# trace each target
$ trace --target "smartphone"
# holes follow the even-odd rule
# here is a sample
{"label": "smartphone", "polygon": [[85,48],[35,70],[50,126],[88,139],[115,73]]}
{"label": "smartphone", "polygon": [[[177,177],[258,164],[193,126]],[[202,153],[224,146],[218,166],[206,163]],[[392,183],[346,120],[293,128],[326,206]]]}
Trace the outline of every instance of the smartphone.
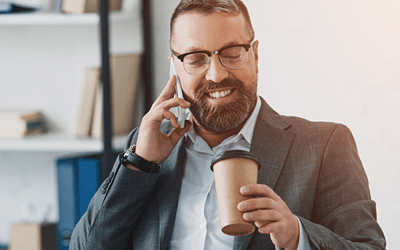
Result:
{"label": "smartphone", "polygon": [[[183,99],[184,99],[182,89],[178,75],[177,75],[173,60],[172,56],[170,59],[170,77],[172,77],[173,73],[176,77],[176,90],[175,97],[177,97]],[[181,128],[183,128],[185,125],[185,120],[186,110],[183,108],[179,106],[177,107],[177,111],[178,123],[179,123]]]}

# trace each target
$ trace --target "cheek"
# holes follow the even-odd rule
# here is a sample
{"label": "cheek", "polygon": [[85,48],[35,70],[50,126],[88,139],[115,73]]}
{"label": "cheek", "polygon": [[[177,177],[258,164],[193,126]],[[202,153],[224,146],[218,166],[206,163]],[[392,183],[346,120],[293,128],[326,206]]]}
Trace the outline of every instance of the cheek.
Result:
{"label": "cheek", "polygon": [[182,78],[180,77],[182,89],[184,93],[184,95],[189,97],[192,101],[194,99],[196,91],[201,82],[201,77],[189,75],[187,74],[188,76]]}
{"label": "cheek", "polygon": [[236,74],[236,77],[246,85],[244,86],[253,85],[255,81],[256,83],[257,81],[257,74],[255,70],[255,68],[251,67],[247,67],[247,68],[242,70],[240,73],[241,74]]}

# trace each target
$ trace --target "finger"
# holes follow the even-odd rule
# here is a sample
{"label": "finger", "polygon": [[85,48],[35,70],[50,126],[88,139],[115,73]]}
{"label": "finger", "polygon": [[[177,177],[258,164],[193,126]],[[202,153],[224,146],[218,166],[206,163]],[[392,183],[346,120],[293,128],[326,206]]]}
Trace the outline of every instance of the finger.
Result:
{"label": "finger", "polygon": [[190,128],[192,124],[190,121],[187,120],[186,119],[184,128],[180,128],[178,124],[178,127],[173,129],[173,131],[167,136],[174,142],[175,146],[182,137]]}
{"label": "finger", "polygon": [[267,223],[261,226],[256,226],[258,227],[258,231],[262,234],[271,234],[275,232],[276,232],[281,229],[282,225],[282,223],[280,222],[275,222],[271,223]]}
{"label": "finger", "polygon": [[275,220],[277,221],[256,221],[254,222],[256,227],[260,228],[264,227],[269,224],[273,223],[277,223],[279,221]]}
{"label": "finger", "polygon": [[240,191],[243,195],[258,195],[263,197],[267,197],[271,198],[275,200],[280,200],[280,198],[271,188],[266,185],[262,184],[251,184],[249,185],[241,186]]}
{"label": "finger", "polygon": [[176,127],[177,122],[175,123],[176,119],[176,117],[170,110],[170,108],[180,106],[184,108],[188,108],[190,107],[190,103],[183,100],[184,99],[177,98],[173,98],[161,104],[156,107],[153,107],[142,119],[141,127],[145,125],[149,126],[154,130],[159,130],[159,127],[163,120],[165,118],[171,121],[171,126]]}
{"label": "finger", "polygon": [[152,107],[154,107],[158,105],[166,100],[173,98],[174,95],[176,91],[175,92],[176,80],[176,76],[174,75],[172,75],[168,82],[154,103]]}
{"label": "finger", "polygon": [[183,108],[188,108],[191,106],[190,102],[185,101],[184,99],[178,98],[173,98],[165,101],[161,104],[159,104],[157,108],[161,109],[168,110],[174,107],[178,107],[179,106]]}
{"label": "finger", "polygon": [[175,115],[171,112],[169,111],[164,113],[163,114],[163,118],[164,118],[170,121],[171,125],[175,128],[179,128],[180,126]]}
{"label": "finger", "polygon": [[247,221],[256,221],[258,224],[258,226],[261,226],[266,224],[270,222],[274,222],[280,220],[281,218],[281,216],[279,212],[275,210],[271,209],[259,209],[261,210],[257,210],[249,212],[245,212],[243,215],[243,219]]}
{"label": "finger", "polygon": [[261,197],[257,198],[254,198],[248,199],[239,203],[237,206],[238,210],[243,212],[256,210],[259,209],[272,209],[276,208],[276,201],[270,198],[266,197]]}

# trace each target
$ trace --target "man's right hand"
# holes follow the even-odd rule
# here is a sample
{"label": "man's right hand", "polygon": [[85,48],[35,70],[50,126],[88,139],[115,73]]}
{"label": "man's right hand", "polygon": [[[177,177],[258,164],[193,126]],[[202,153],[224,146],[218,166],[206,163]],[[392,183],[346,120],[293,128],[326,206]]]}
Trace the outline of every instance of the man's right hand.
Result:
{"label": "man's right hand", "polygon": [[[181,128],[174,114],[170,110],[171,108],[179,106],[183,108],[190,108],[190,103],[180,98],[174,98],[176,81],[176,77],[174,74],[170,79],[166,86],[153,104],[150,110],[142,119],[137,141],[135,154],[150,162],[154,162],[160,165],[164,161],[167,159],[174,148],[183,135],[188,131],[191,126],[191,121],[185,121],[185,127]],[[164,118],[169,120],[174,129],[169,135],[167,135],[161,131],[160,126]]]}

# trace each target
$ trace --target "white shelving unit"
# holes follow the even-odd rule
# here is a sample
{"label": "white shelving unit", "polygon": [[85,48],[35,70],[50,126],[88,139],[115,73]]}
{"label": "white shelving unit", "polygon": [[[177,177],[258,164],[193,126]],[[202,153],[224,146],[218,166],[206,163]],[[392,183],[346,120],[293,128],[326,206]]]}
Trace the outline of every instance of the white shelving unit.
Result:
{"label": "white shelving unit", "polygon": [[[87,66],[80,66],[83,72],[85,67],[100,66],[100,60],[99,29],[100,18],[97,13],[74,14],[64,13],[49,13],[37,11],[19,14],[6,14],[0,15],[0,30],[5,29],[9,36],[3,34],[7,40],[10,35],[19,34],[23,31],[38,30],[41,32],[45,30],[51,31],[53,36],[47,36],[53,40],[57,35],[66,36],[62,32],[63,28],[67,32],[84,29],[94,34],[84,34],[92,39],[87,43],[91,43],[97,47],[96,53],[90,52],[87,54],[92,54],[93,59],[87,59],[87,55],[82,55],[82,59],[87,60]],[[54,131],[51,123],[49,132],[44,134],[29,136],[19,139],[8,139],[0,138],[0,152],[5,151],[16,152],[20,151],[53,152],[71,151],[80,152],[100,152],[104,149],[100,138],[79,138],[74,136],[72,131],[74,115],[76,109],[68,108],[69,118],[68,125],[64,125],[66,120],[62,121],[61,129]],[[111,40],[114,38],[114,46],[110,46],[111,53],[141,53],[143,49],[142,46],[142,40],[140,27],[141,27],[140,18],[137,9],[139,4],[131,3],[131,7],[138,13],[132,13],[132,11],[109,12],[109,21],[111,28],[110,32]],[[23,105],[19,104],[11,104],[11,108],[24,109],[37,109],[46,115],[50,115],[50,120],[57,120],[59,117],[51,117],[51,113],[56,113],[60,108],[52,108],[54,103],[50,103],[47,107],[34,107],[39,105],[34,104],[26,108],[27,105]],[[113,149],[118,151],[122,150],[127,135],[113,138]],[[75,83],[71,88],[77,89],[81,83],[83,75],[80,71],[79,79],[75,79]],[[6,101],[0,101],[0,109],[7,110],[9,105]],[[38,40],[35,45],[35,39],[34,38],[31,46],[41,46],[47,42]],[[69,95],[75,100],[68,106],[77,105],[78,96]],[[73,56],[79,59],[79,54],[86,51],[77,51]],[[120,42],[123,40],[131,40],[133,46],[126,42]],[[37,96],[46,98],[47,93],[42,93]],[[9,89],[17,89],[13,87],[5,87],[5,92]],[[74,40],[74,34],[71,34],[70,41]],[[6,71],[4,79],[8,80]],[[0,92],[0,98],[5,97]],[[12,91],[11,95],[16,93],[16,91]],[[24,74],[24,68],[20,71]],[[77,34],[78,38],[82,32]],[[14,56],[10,53],[10,58]],[[81,94],[76,92],[71,94]],[[62,49],[63,45],[58,46]],[[50,95],[52,91],[48,91]]]}
{"label": "white shelving unit", "polygon": [[[41,134],[29,136],[24,138],[13,139],[0,139],[0,151],[19,152],[23,151],[38,152],[85,152],[100,152],[103,150],[103,146],[101,138],[78,138],[59,133],[50,132],[50,133]],[[113,146],[114,150],[118,151],[122,151],[126,141],[127,135],[121,136],[115,136],[113,139]]]}
{"label": "white shelving unit", "polygon": [[[40,153],[41,152],[100,152],[104,149],[101,138],[81,138],[73,136],[70,131],[59,131],[57,132],[51,131],[46,133],[14,139],[0,138],[0,151],[16,152],[31,151]],[[98,27],[100,20],[98,13],[72,14],[36,12],[30,13],[0,15],[0,28],[8,28],[31,27],[35,28],[40,27],[44,28],[48,27],[53,28],[73,26],[91,26]],[[121,12],[110,12],[109,18],[110,23],[125,23],[129,22],[134,24],[138,24],[135,19],[137,19],[132,13],[119,11]],[[122,151],[127,135],[117,136],[113,138],[113,149],[117,151]]]}
{"label": "white shelving unit", "polygon": [[[36,12],[31,13],[15,14],[6,14],[0,15],[0,26],[16,26],[27,25],[31,26],[44,25],[97,25],[100,19],[98,13],[72,14],[52,13]],[[122,12],[110,12],[110,23],[130,20],[133,18],[132,13]]]}
{"label": "white shelving unit", "polygon": [[[0,212],[0,244],[9,243],[10,237],[10,225],[28,219],[28,211],[33,210],[40,218],[49,208],[48,221],[58,222],[58,204],[55,160],[61,157],[84,153],[103,153],[103,143],[101,138],[77,138],[73,131],[85,68],[100,67],[100,36],[99,32],[100,20],[98,13],[78,14],[62,14],[38,12],[24,14],[0,14],[0,46],[2,50],[0,58],[0,110],[39,110],[44,116],[47,133],[29,136],[21,139],[10,139],[0,138],[0,166],[2,173],[0,177]],[[140,4],[139,0],[124,0],[122,12],[111,12],[109,16],[110,30],[110,54],[143,53],[143,40]],[[122,151],[127,135],[113,137],[113,149],[118,152]],[[35,0],[44,2],[48,0]]]}

